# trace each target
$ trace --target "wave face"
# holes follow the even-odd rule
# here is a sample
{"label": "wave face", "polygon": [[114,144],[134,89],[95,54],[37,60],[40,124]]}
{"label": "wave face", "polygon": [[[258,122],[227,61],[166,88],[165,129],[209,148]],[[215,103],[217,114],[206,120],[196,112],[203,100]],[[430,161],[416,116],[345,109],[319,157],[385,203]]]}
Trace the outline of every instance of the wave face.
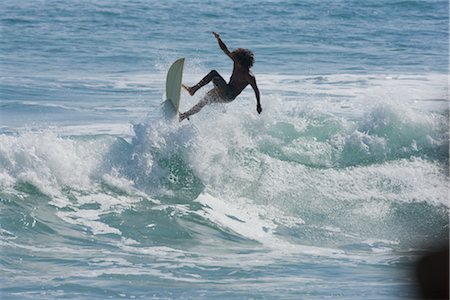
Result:
{"label": "wave face", "polygon": [[[407,262],[421,246],[448,236],[448,115],[426,113],[399,106],[383,104],[374,105],[357,118],[346,118],[308,105],[296,110],[275,97],[265,102],[265,109],[271,113],[259,116],[238,107],[207,107],[193,122],[173,123],[164,120],[135,124],[132,135],[126,139],[109,134],[64,136],[49,129],[37,132],[27,131],[0,135],[2,247],[4,273],[13,275],[29,285],[19,289],[14,280],[2,279],[5,291],[18,297],[40,296],[50,298],[73,293],[101,299],[105,295],[116,297],[120,294],[138,296],[148,295],[149,288],[159,297],[202,296],[196,287],[203,286],[210,296],[227,297],[230,287],[220,287],[226,281],[235,289],[235,296],[256,295],[248,290],[258,287],[257,295],[276,295],[274,287],[293,288],[301,279],[302,289],[293,289],[292,297],[299,293],[322,297],[350,282],[344,278],[335,281],[327,288],[316,288],[327,272],[357,271],[374,272],[374,277],[349,287],[346,293],[358,293],[362,288],[377,297],[380,293],[368,287],[375,278],[389,278],[397,283],[381,293],[402,293],[404,282],[392,275],[392,268],[407,270]],[[131,279],[133,291],[116,286]],[[319,265],[325,270],[316,275],[309,275]],[[35,286],[42,286],[45,292],[36,292]]]}

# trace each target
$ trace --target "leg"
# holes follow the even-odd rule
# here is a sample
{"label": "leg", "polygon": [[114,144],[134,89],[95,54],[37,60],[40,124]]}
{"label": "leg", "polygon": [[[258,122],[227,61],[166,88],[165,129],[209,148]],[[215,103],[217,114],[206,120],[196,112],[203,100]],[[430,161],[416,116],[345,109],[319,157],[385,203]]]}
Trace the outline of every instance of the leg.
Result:
{"label": "leg", "polygon": [[216,70],[213,70],[207,74],[200,82],[195,85],[191,87],[188,87],[183,84],[182,86],[188,91],[191,96],[195,94],[196,91],[207,84],[212,81],[216,87],[227,85],[225,81]]}
{"label": "leg", "polygon": [[180,113],[179,118],[179,120],[180,122],[185,119],[190,117],[190,116],[199,112],[209,101],[208,97],[206,97],[201,100],[189,110],[188,111],[184,113]]}

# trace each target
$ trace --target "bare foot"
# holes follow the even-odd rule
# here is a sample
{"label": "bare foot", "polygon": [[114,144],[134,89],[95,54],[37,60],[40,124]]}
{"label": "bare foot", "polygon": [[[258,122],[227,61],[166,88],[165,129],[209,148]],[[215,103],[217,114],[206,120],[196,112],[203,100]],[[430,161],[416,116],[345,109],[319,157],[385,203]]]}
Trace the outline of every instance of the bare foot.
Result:
{"label": "bare foot", "polygon": [[193,96],[195,92],[196,91],[193,91],[192,87],[189,87],[183,84],[182,83],[182,87],[191,95],[189,96]]}

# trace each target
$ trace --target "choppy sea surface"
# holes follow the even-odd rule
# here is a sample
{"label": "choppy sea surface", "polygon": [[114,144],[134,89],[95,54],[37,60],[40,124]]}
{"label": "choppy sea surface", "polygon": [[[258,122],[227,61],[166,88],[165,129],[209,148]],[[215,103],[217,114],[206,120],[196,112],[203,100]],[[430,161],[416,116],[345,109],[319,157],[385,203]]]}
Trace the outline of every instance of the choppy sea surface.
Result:
{"label": "choppy sea surface", "polygon": [[[413,270],[415,260],[428,248],[449,238],[449,186],[448,1],[435,0],[301,1],[55,1],[2,0],[0,4],[0,259],[0,298],[5,299],[323,299],[409,299],[417,293]],[[166,72],[170,64],[179,57],[186,57],[184,83],[194,84],[213,68],[228,79],[232,66],[210,32],[217,31],[229,48],[246,47],[255,51],[254,73],[262,96],[263,114],[257,115],[253,91],[249,87],[233,102],[226,105],[211,105],[181,124],[165,119],[161,112]],[[193,98],[182,92],[181,111],[191,108],[210,87],[203,88]]]}

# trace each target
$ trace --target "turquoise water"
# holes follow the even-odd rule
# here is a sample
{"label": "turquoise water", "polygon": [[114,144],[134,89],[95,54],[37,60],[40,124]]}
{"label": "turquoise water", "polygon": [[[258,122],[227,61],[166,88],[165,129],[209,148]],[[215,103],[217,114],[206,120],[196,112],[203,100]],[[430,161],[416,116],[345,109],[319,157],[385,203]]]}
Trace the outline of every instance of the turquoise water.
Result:
{"label": "turquoise water", "polygon": [[[304,299],[410,299],[416,293],[412,265],[422,251],[446,239],[449,233],[448,170],[449,137],[448,106],[448,1],[259,1],[181,1],[6,1],[0,3],[1,40],[0,49],[0,222],[1,259],[0,292],[1,299],[227,299],[231,298]],[[231,63],[218,47],[210,31],[218,31],[229,48],[246,47],[255,51],[254,72],[261,92],[263,113],[257,114],[253,92],[248,87],[232,104],[207,106],[199,114],[180,124],[166,120],[161,111],[167,67],[179,57],[186,57],[184,83],[193,84],[213,68],[227,78],[231,72]],[[192,98],[182,92],[181,110],[187,110],[205,95],[207,87]]]}

